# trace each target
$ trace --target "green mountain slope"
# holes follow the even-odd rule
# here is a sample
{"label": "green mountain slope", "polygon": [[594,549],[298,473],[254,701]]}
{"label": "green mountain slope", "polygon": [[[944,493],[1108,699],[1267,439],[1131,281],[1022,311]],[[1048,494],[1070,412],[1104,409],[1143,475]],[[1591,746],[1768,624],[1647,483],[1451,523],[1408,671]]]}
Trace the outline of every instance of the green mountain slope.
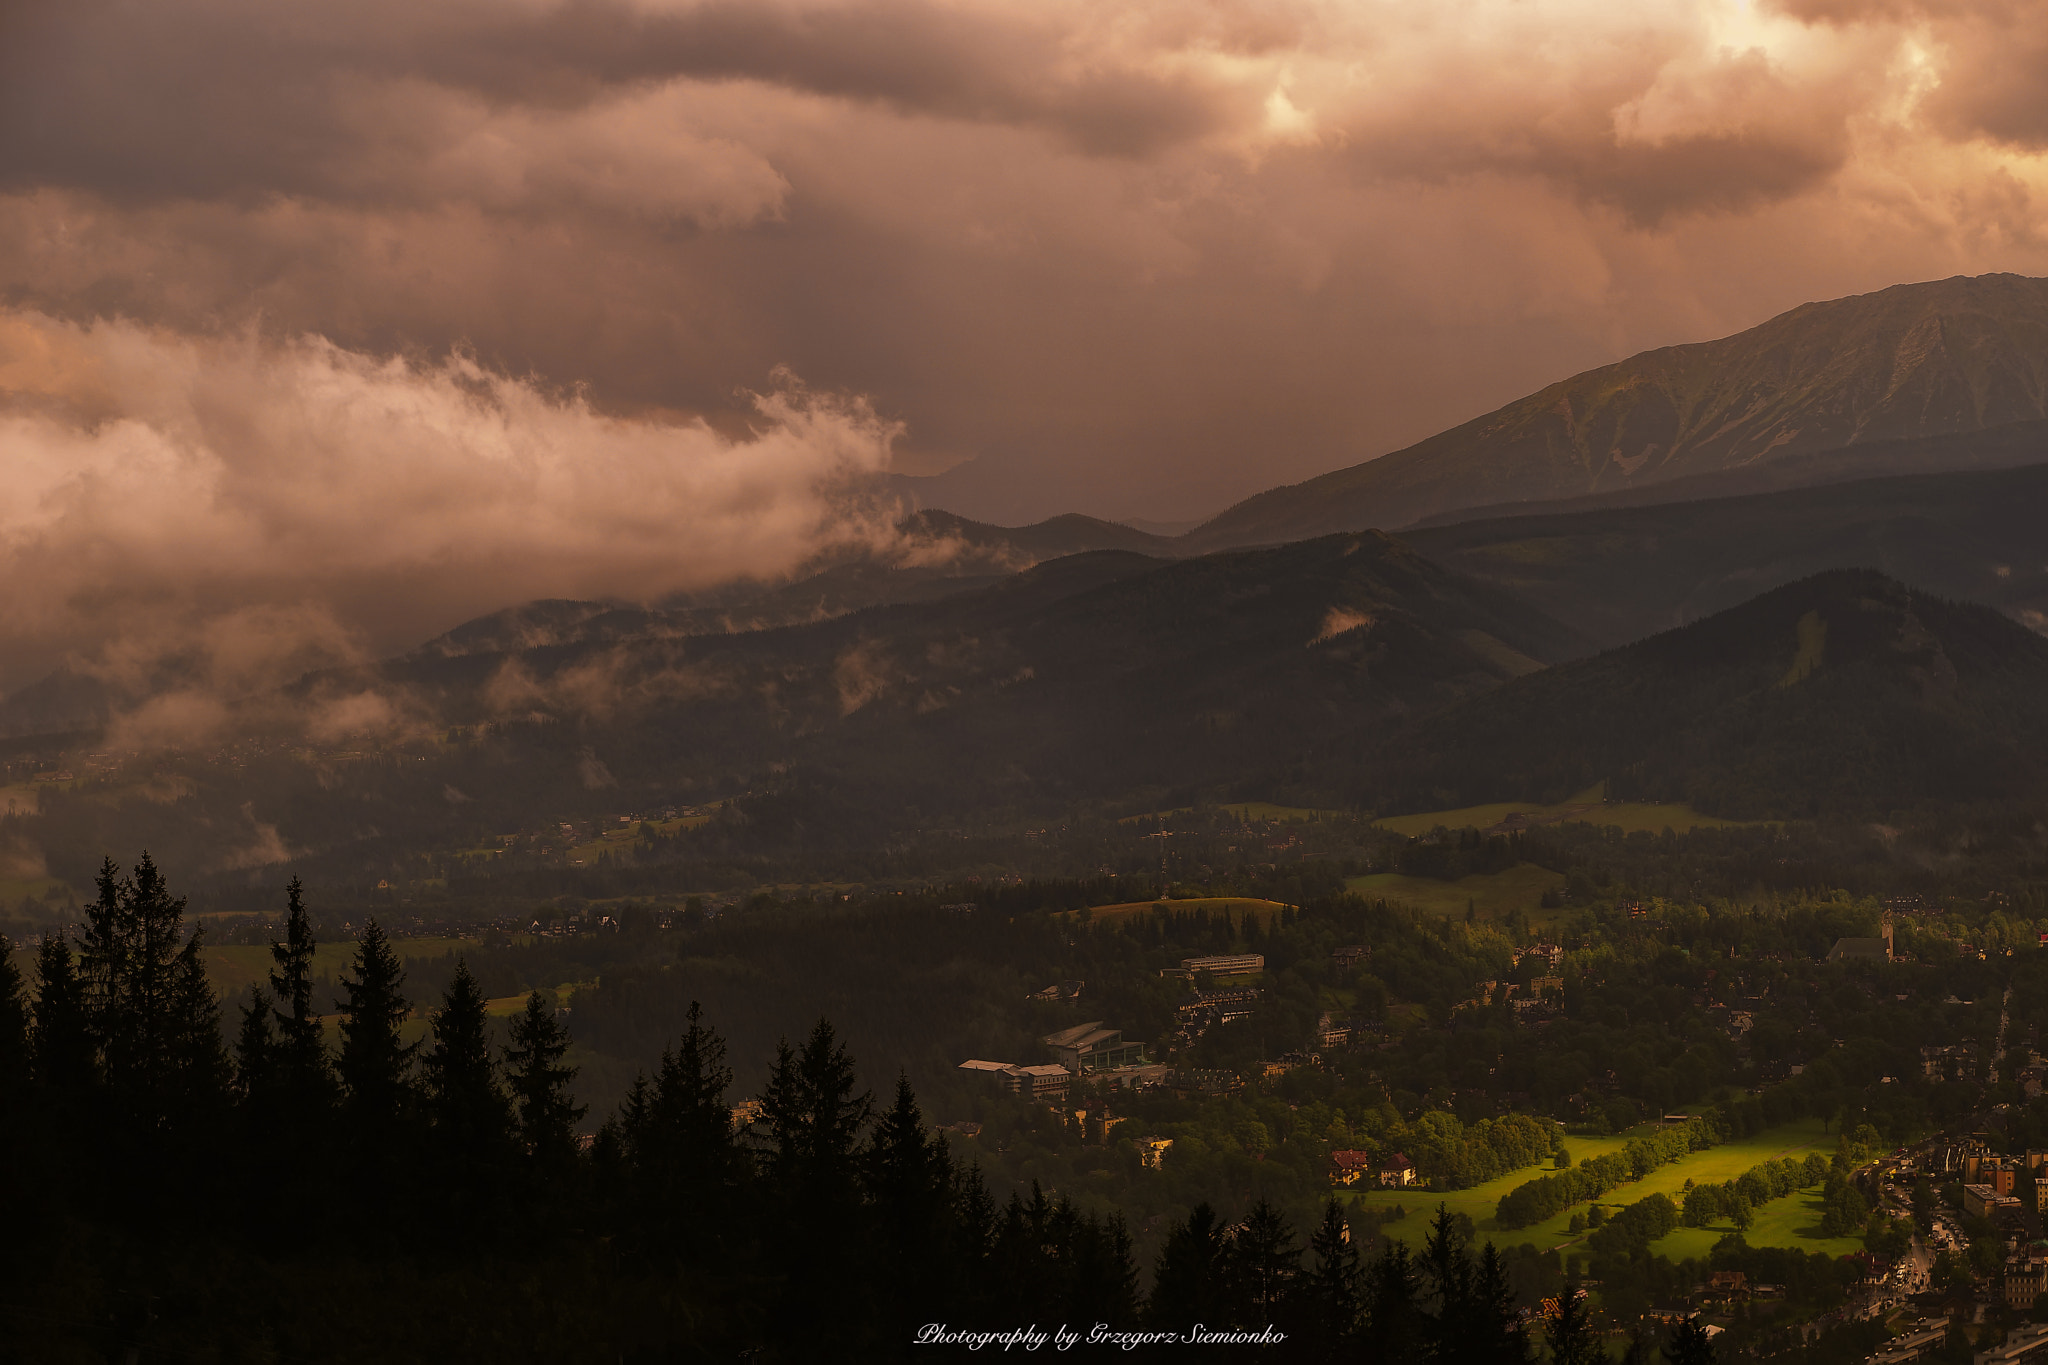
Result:
{"label": "green mountain slope", "polygon": [[[1979,431],[2048,418],[2048,280],[1994,275],[1909,285],[1797,308],[1727,339],[1655,350],[1571,378],[1411,447],[1296,485],[1269,490],[1231,508],[1185,538],[1193,549],[1272,543],[1370,526],[1397,527],[1462,507],[1561,498],[1646,485],[1883,442]],[[1977,465],[2005,457],[1980,456],[1965,444],[1925,452],[1926,459]]]}
{"label": "green mountain slope", "polygon": [[1987,607],[1946,602],[1869,571],[1837,571],[1785,586],[1692,625],[1523,679],[1427,720],[1389,745],[1363,735],[1347,752],[1365,758],[1373,783],[1391,808],[1429,810],[1500,799],[1556,799],[1604,780],[1615,798],[1687,801],[1705,812],[1738,818],[1791,818],[1825,815],[1880,819],[1892,811],[2037,794],[2048,777],[2048,642]]}

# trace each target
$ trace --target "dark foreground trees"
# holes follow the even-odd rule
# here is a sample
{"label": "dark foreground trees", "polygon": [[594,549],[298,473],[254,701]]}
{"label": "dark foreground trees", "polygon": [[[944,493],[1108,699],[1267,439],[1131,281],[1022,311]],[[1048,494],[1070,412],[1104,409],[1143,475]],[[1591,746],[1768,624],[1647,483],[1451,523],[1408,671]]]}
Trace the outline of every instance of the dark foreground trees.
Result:
{"label": "dark foreground trees", "polygon": [[537,992],[501,1021],[465,967],[424,1011],[405,997],[403,967],[378,926],[365,926],[336,1002],[312,998],[313,939],[296,882],[268,981],[237,1012],[233,1061],[184,909],[147,857],[126,877],[107,864],[81,941],[45,940],[28,975],[0,953],[0,1250],[0,1359],[439,1360],[917,1359],[919,1330],[1042,1326],[1273,1329],[1287,1345],[1246,1359],[1527,1361],[1499,1256],[1441,1208],[1417,1255],[1396,1241],[1366,1257],[1334,1201],[1314,1229],[1298,1229],[1262,1201],[1231,1223],[1204,1204],[1169,1231],[1146,1297],[1127,1226],[1037,1185],[999,1199],[928,1124],[904,1077],[877,1103],[829,1020],[780,1048],[755,1105],[735,1109],[724,1040],[694,1005],[684,1032],[595,1134],[580,1138],[568,1033],[549,996]]}

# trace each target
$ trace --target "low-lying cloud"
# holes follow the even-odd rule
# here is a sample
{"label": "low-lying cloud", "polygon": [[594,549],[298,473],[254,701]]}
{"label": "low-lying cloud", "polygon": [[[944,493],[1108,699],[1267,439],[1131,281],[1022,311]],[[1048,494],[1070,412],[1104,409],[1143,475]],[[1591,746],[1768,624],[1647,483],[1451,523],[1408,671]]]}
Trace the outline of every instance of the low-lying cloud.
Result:
{"label": "low-lying cloud", "polygon": [[[697,420],[608,416],[581,395],[487,367],[465,353],[379,357],[310,336],[272,337],[255,328],[198,337],[125,321],[69,322],[31,311],[0,312],[0,441],[9,469],[0,486],[0,647],[14,687],[61,661],[147,702],[123,716],[124,736],[136,742],[218,729],[228,705],[314,670],[365,662],[482,612],[540,596],[643,599],[740,576],[775,577],[829,545],[891,543],[894,508],[853,496],[868,477],[887,468],[897,428],[859,399],[809,391],[788,374],[752,397],[752,426],[726,435]],[[307,724],[316,739],[407,725],[404,698],[339,684],[311,700]]]}

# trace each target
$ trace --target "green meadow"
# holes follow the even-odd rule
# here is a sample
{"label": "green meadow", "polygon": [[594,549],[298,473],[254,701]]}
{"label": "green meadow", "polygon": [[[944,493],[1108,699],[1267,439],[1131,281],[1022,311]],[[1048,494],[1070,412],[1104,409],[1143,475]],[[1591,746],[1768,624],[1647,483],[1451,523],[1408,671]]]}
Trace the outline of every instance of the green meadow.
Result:
{"label": "green meadow", "polygon": [[[1470,1189],[1436,1194],[1421,1189],[1368,1191],[1351,1196],[1364,1207],[1402,1206],[1409,1216],[1384,1227],[1385,1233],[1417,1247],[1439,1202],[1471,1217],[1480,1237],[1511,1245],[1528,1242],[1547,1249],[1565,1247],[1580,1239],[1568,1230],[1573,1213],[1586,1213],[1588,1204],[1575,1205],[1543,1223],[1512,1230],[1501,1229],[1493,1217],[1500,1198],[1517,1186],[1551,1172],[1545,1167],[1531,1167]],[[1658,1192],[1680,1202],[1687,1181],[1721,1184],[1770,1159],[1832,1151],[1835,1139],[1816,1119],[1785,1125],[1699,1152],[1654,1171],[1640,1181],[1618,1185],[1597,1201],[1612,1211]],[[1786,1196],[1759,1209],[1747,1238],[1752,1245],[1780,1245],[1837,1255],[1860,1249],[1861,1242],[1852,1238],[1825,1239],[1819,1236],[1820,1203],[1818,1187]],[[1681,1228],[1653,1245],[1653,1250],[1676,1259],[1702,1255],[1733,1227],[1725,1222],[1702,1230]],[[1624,1135],[1599,1138],[1571,1137],[1565,1142],[1574,1163],[1622,1148]]]}
{"label": "green meadow", "polygon": [[1526,911],[1534,921],[1542,918],[1541,897],[1547,891],[1564,887],[1566,876],[1532,864],[1521,864],[1498,873],[1472,875],[1452,881],[1394,873],[1378,873],[1346,879],[1346,887],[1367,897],[1398,902],[1435,915],[1462,915],[1469,906],[1481,917],[1496,918],[1512,910]]}

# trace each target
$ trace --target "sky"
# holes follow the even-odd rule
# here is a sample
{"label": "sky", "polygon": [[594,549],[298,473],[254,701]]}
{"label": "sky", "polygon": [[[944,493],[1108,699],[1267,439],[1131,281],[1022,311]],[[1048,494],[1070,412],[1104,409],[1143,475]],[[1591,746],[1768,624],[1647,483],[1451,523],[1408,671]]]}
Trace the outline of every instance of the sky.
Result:
{"label": "sky", "polygon": [[137,678],[167,665],[253,687],[317,659],[368,657],[530,596],[649,596],[741,574],[776,575],[838,541],[887,545],[887,511],[844,496],[876,473],[920,474],[927,502],[1011,525],[1064,511],[1171,522],[1209,516],[1240,497],[1385,453],[1562,377],[1649,347],[1730,334],[1801,302],[1967,272],[2048,273],[2048,4],[2030,0],[1652,0],[1624,6],[1569,0],[1119,0],[74,0],[0,5],[0,574],[0,689],[52,663]]}

